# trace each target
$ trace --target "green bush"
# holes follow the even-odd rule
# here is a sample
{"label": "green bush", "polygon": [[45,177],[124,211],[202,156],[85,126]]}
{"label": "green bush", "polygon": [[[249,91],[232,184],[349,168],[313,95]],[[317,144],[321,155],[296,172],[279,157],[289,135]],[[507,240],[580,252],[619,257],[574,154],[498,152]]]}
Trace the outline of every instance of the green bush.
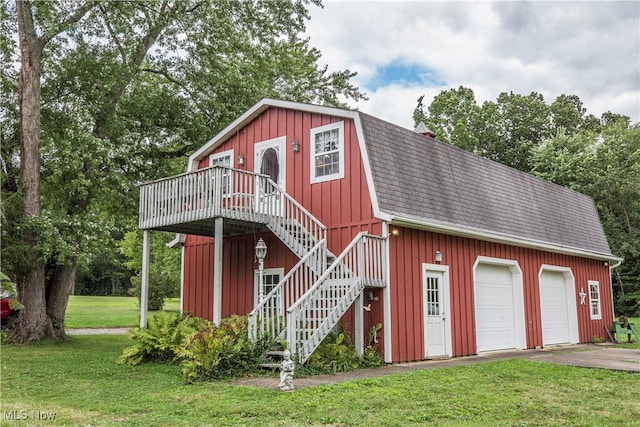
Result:
{"label": "green bush", "polygon": [[342,332],[337,332],[328,335],[310,357],[307,362],[307,368],[314,372],[331,373],[352,371],[358,368],[358,357],[353,344],[347,335]]}
{"label": "green bush", "polygon": [[301,372],[307,374],[345,372],[355,370],[359,368],[381,367],[382,359],[378,354],[375,344],[375,336],[382,326],[379,324],[372,327],[369,333],[369,341],[368,345],[364,350],[362,357],[359,357],[355,350],[355,347],[348,335],[341,331],[341,325],[336,332],[328,335],[308,360]]}
{"label": "green bush", "polygon": [[[151,233],[150,246],[149,280],[148,309],[153,310],[162,310],[165,298],[178,297],[180,286],[180,251],[167,247],[166,244],[174,238],[175,234],[169,233]],[[140,302],[141,288],[142,262],[143,241],[141,229],[126,233],[119,245],[121,252],[128,260],[124,265],[136,274],[130,277],[131,287],[127,292],[132,296],[136,296]]]}
{"label": "green bush", "polygon": [[179,353],[184,340],[195,334],[201,329],[211,324],[210,322],[200,318],[187,316],[182,316],[161,311],[149,319],[146,329],[134,328],[130,334],[130,339],[134,341],[133,345],[124,349],[123,353],[119,359],[120,363],[135,365],[145,362],[153,361],[175,363],[179,362]]}
{"label": "green bush", "polygon": [[272,343],[261,341],[252,342],[248,338],[248,317],[233,316],[222,320],[219,326],[209,325],[187,339],[181,348],[180,355],[182,362],[183,373],[186,381],[190,383],[201,380],[243,376],[249,373],[257,371],[263,356]]}
{"label": "green bush", "polygon": [[[155,311],[163,309],[165,298],[176,297],[176,289],[179,289],[178,282],[173,282],[170,277],[157,272],[151,271],[149,275],[148,302],[148,309]],[[141,301],[141,274],[131,276],[130,280],[133,286],[128,291],[131,296],[137,297],[139,305]]]}
{"label": "green bush", "polygon": [[377,334],[382,327],[383,326],[379,323],[371,328],[368,335],[368,345],[364,350],[362,358],[360,360],[360,368],[369,368],[378,367],[383,364],[383,359],[380,355],[378,351],[377,342]]}

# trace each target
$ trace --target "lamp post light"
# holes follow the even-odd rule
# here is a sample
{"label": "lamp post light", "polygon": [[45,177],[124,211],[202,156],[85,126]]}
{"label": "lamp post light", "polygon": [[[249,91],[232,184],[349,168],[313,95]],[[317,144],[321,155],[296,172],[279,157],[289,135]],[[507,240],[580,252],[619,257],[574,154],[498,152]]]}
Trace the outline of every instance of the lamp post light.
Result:
{"label": "lamp post light", "polygon": [[259,264],[259,302],[262,302],[264,298],[263,283],[264,262],[264,258],[266,257],[267,250],[267,246],[263,239],[260,237],[255,247],[255,255],[258,260]]}

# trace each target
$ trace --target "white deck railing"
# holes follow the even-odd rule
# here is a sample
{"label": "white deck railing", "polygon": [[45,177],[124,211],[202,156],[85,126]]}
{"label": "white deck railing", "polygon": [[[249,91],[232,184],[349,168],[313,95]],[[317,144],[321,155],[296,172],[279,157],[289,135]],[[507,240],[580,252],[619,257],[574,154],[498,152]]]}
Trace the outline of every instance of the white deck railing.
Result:
{"label": "white deck railing", "polygon": [[140,189],[139,227],[143,229],[166,228],[173,225],[200,221],[218,217],[223,217],[252,222],[265,223],[295,253],[301,257],[320,241],[326,239],[326,227],[267,176],[223,166],[216,166],[143,184]]}
{"label": "white deck railing", "polygon": [[321,272],[325,270],[327,254],[326,243],[323,239],[315,245],[282,279],[258,304],[249,315],[249,337],[253,340],[267,336],[276,339],[287,339],[284,335],[286,324],[286,318],[287,310],[307,292],[320,276]]}
{"label": "white deck railing", "polygon": [[304,363],[345,313],[366,286],[385,286],[385,278],[384,263],[386,249],[385,238],[364,233],[359,233],[343,252],[339,255],[326,272],[321,275],[313,286],[294,304],[287,311],[287,340],[289,348],[297,354],[299,363]]}
{"label": "white deck railing", "polygon": [[224,212],[240,219],[254,220],[265,219],[257,217],[254,205],[254,196],[256,185],[256,174],[220,166],[216,166],[180,175],[142,184],[140,190],[139,227],[143,229],[148,229],[198,221],[223,216]]}

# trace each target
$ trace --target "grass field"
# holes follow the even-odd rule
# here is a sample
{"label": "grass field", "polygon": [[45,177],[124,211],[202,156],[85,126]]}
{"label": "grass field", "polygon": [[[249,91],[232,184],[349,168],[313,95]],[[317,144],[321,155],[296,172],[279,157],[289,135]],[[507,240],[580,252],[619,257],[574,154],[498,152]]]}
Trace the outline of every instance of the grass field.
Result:
{"label": "grass field", "polygon": [[437,369],[297,390],[290,393],[230,385],[222,382],[185,385],[178,367],[161,364],[151,364],[135,367],[114,363],[128,342],[127,336],[97,336],[75,336],[66,342],[44,342],[26,347],[2,346],[2,426],[14,414],[27,417],[25,425],[122,426],[314,426],[319,425],[352,426],[486,425],[535,426],[569,425],[592,426],[633,426],[640,418],[640,378],[635,374],[569,367],[517,359],[452,368]]}
{"label": "grass field", "polygon": [[[98,328],[131,327],[139,325],[140,309],[136,298],[132,297],[82,296],[71,296],[68,305],[65,317],[65,328]],[[179,311],[179,298],[170,298],[165,300],[164,311]],[[154,313],[150,311],[150,316]]]}

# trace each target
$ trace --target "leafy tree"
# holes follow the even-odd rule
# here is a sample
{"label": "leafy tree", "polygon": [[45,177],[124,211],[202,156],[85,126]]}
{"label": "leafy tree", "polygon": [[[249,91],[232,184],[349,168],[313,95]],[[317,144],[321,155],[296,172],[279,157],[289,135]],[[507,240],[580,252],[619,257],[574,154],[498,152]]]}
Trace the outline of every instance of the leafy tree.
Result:
{"label": "leafy tree", "polygon": [[[175,236],[170,233],[151,233],[150,253],[151,259],[149,265],[149,289],[148,302],[150,310],[159,310],[163,308],[165,298],[179,296],[180,287],[181,257],[181,251],[166,246]],[[129,289],[128,293],[137,297],[140,302],[141,290],[142,256],[142,234],[138,229],[127,233],[120,243],[120,250],[127,257],[126,266],[136,274],[130,279],[133,287]]]}
{"label": "leafy tree", "polygon": [[551,117],[552,123],[551,128],[557,130],[562,127],[565,133],[569,135],[576,133],[578,129],[582,127],[586,110],[578,96],[574,95],[568,95],[562,94],[556,98],[556,99],[550,106]]}
{"label": "leafy tree", "polygon": [[581,134],[567,135],[565,128],[559,127],[555,136],[544,141],[532,155],[532,173],[544,179],[580,192],[592,179],[594,172],[592,168],[594,162],[593,139]]}
{"label": "leafy tree", "polygon": [[487,101],[477,108],[472,90],[461,87],[441,92],[427,108],[420,97],[413,116],[415,122],[424,121],[435,131],[440,139],[488,158],[536,175],[548,180],[591,196],[595,202],[613,253],[625,259],[622,265],[614,270],[614,293],[619,314],[640,315],[640,126],[631,124],[630,117],[608,111],[599,118],[589,114],[578,96],[561,94],[550,106],[545,103],[542,95],[534,92],[526,96],[503,91],[495,101]]}
{"label": "leafy tree", "polygon": [[435,131],[439,140],[453,144],[469,151],[475,151],[478,144],[478,136],[475,132],[476,124],[480,110],[476,103],[475,96],[471,89],[461,86],[457,89],[452,89],[442,92],[434,98],[428,109],[428,114],[425,114],[422,103],[422,96],[418,101],[418,105],[414,113],[414,119],[416,124],[423,120],[430,129]]}
{"label": "leafy tree", "polygon": [[2,47],[8,47],[10,59],[21,62],[19,86],[12,87],[12,71],[3,71],[1,89],[10,98],[19,100],[19,109],[7,104],[8,113],[2,113],[3,125],[3,209],[10,227],[3,228],[3,242],[10,242],[12,258],[2,257],[3,271],[14,271],[20,297],[25,305],[17,326],[16,340],[27,343],[46,336],[64,337],[64,312],[79,269],[91,264],[107,241],[135,227],[137,190],[134,183],[178,172],[184,165],[180,159],[263,96],[275,96],[302,101],[336,103],[340,99],[360,99],[364,97],[349,81],[354,74],[348,70],[330,73],[318,64],[320,53],[299,37],[309,16],[306,8],[317,1],[271,2],[161,0],[154,2],[89,1],[82,3],[70,1],[19,1],[14,5],[2,1],[2,28],[17,31],[20,51],[10,37],[2,38]]}
{"label": "leafy tree", "polygon": [[613,270],[614,278],[614,294],[617,302],[616,309],[619,314],[635,316],[640,314],[640,128],[627,126],[627,120],[607,121],[603,119],[605,125],[599,133],[583,130],[571,136],[566,135],[562,127],[555,136],[545,141],[532,157],[533,173],[545,179],[589,195],[594,199],[606,234],[613,253],[625,259],[621,265]]}
{"label": "leafy tree", "polygon": [[524,171],[529,171],[529,158],[533,149],[547,137],[551,124],[551,111],[540,93],[533,92],[528,96],[504,92],[499,95],[496,102],[487,101],[480,108],[476,102],[473,90],[461,86],[457,89],[452,89],[442,92],[435,97],[425,113],[422,96],[412,116],[416,124],[423,121],[435,132],[440,140],[487,157],[502,163]]}
{"label": "leafy tree", "polygon": [[534,92],[527,96],[503,92],[497,97],[497,108],[502,118],[501,125],[499,132],[500,139],[504,142],[502,158],[500,162],[523,171],[529,171],[529,158],[533,148],[538,146],[548,135],[549,123],[549,109],[541,94]]}
{"label": "leafy tree", "polygon": [[629,127],[626,119],[610,122],[595,139],[596,151],[590,169],[593,173],[591,180],[584,185],[583,190],[595,199],[613,253],[624,259],[620,267],[613,270],[614,278],[614,294],[617,299],[616,309],[619,313],[634,316],[640,316],[640,127]]}

